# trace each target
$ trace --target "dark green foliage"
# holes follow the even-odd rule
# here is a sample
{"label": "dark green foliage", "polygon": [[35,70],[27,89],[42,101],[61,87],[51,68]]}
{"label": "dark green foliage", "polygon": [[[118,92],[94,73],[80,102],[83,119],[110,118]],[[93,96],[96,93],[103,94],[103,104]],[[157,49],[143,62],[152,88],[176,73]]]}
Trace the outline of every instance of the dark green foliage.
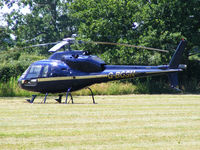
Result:
{"label": "dark green foliage", "polygon": [[191,93],[200,93],[200,68],[199,70],[200,66],[200,61],[196,60],[192,60],[188,61],[188,66],[187,70],[185,70],[182,74],[181,72],[180,79],[179,79],[182,86],[183,84],[183,88],[186,92]]}
{"label": "dark green foliage", "polygon": [[22,53],[19,51],[15,51],[9,50],[11,51],[5,52],[0,54],[0,63],[1,61],[0,68],[0,81],[6,82],[7,81],[12,77],[16,77],[22,74],[28,67],[31,63],[38,60],[46,58],[43,56],[39,56],[33,53],[32,54]]}
{"label": "dark green foliage", "polygon": [[0,51],[4,51],[8,49],[10,45],[11,47],[13,45],[13,41],[10,36],[9,32],[7,28],[0,25]]}
{"label": "dark green foliage", "polygon": [[22,96],[31,97],[31,95],[35,94],[35,93],[23,90],[18,87],[17,83],[19,76],[17,77],[12,77],[8,80],[10,81],[4,82],[1,81],[0,84],[0,96],[3,97],[9,97],[14,96],[12,97],[16,96],[14,97],[18,96]]}
{"label": "dark green foliage", "polygon": [[[117,42],[121,43],[125,43],[136,44],[138,35],[138,33],[132,30],[133,19],[135,15],[139,9],[137,3],[129,0],[127,1],[118,1],[104,0],[98,1],[92,0],[75,0],[70,7],[74,17],[78,18],[80,21],[79,30],[79,34],[82,39],[96,41]],[[112,63],[113,64],[128,64],[139,63],[138,61],[134,61],[136,57],[138,58],[143,55],[138,50],[131,48],[120,47],[104,45],[91,45],[92,44],[81,47],[84,49],[86,49],[96,54],[100,54],[108,64]]]}
{"label": "dark green foliage", "polygon": [[[181,38],[185,38],[188,42],[184,55],[183,63],[188,64],[188,69],[179,75],[181,88],[185,91],[192,92],[199,92],[200,88],[200,59],[199,55],[189,56],[190,52],[194,52],[199,51],[200,35],[200,14],[200,1],[196,0],[184,1],[177,0],[169,1],[165,0],[149,2],[145,0],[132,1],[132,0],[78,0],[59,0],[55,1],[47,0],[30,0],[6,1],[0,0],[0,8],[5,4],[10,8],[15,2],[20,8],[29,6],[31,13],[24,15],[18,10],[14,10],[9,14],[5,14],[4,17],[7,22],[8,26],[0,28],[0,50],[7,53],[0,53],[0,81],[7,81],[12,77],[17,77],[34,61],[48,57],[47,49],[51,47],[31,48],[20,51],[12,52],[8,51],[14,44],[18,47],[22,47],[40,43],[53,42],[72,35],[74,33],[78,33],[80,39],[87,41],[100,41],[124,43],[165,49],[169,50],[169,53],[161,53],[140,49],[117,46],[86,44],[78,47],[78,49],[86,50],[101,57],[109,64],[118,64],[151,65],[168,64],[171,57],[175,49]],[[138,86],[134,92],[139,93],[174,93],[168,88],[167,81],[167,77],[154,77],[146,79],[138,79],[133,83]],[[14,42],[9,38],[12,33],[16,38]],[[134,28],[134,22],[139,26]]]}
{"label": "dark green foliage", "polygon": [[1,62],[5,62],[14,60],[18,60],[21,55],[21,53],[19,52],[13,52],[15,51],[11,52],[7,51],[9,52],[5,52],[0,54],[0,58]]}
{"label": "dark green foliage", "polygon": [[3,81],[7,81],[12,77],[16,77],[22,74],[26,69],[29,65],[28,63],[24,64],[26,63],[24,62],[13,61],[12,63],[0,65],[0,80]]}
{"label": "dark green foliage", "polygon": [[[46,1],[34,0],[30,0],[26,1],[22,0],[19,0],[15,2],[19,7],[20,8],[29,7],[31,13],[25,14],[25,15],[20,12],[20,10],[21,9],[12,11],[10,14],[6,14],[4,15],[5,19],[6,20],[8,25],[7,28],[8,31],[16,36],[16,40],[15,41],[18,46],[21,46],[33,44],[37,44],[38,42],[45,43],[50,42],[54,42],[60,40],[65,37],[70,36],[77,30],[75,24],[77,19],[73,19],[68,12],[68,5],[71,1],[72,0],[67,0],[63,1],[59,0],[54,1],[44,0]],[[5,1],[0,0],[0,3],[5,3],[9,8],[13,6],[13,1],[9,1],[3,2]],[[46,48],[42,48],[43,50]]]}
{"label": "dark green foliage", "polygon": [[[183,63],[188,64],[188,70],[181,74],[180,75],[180,81],[185,81],[181,86],[185,89],[190,87],[190,80],[197,88],[189,88],[193,91],[199,89],[199,69],[200,65],[189,58],[190,51],[199,47],[200,39],[200,25],[199,23],[200,17],[199,13],[200,9],[200,1],[193,0],[191,1],[181,1],[177,0],[171,1],[164,0],[160,1],[152,1],[149,3],[143,0],[135,1],[128,0],[122,1],[103,0],[99,1],[92,0],[75,0],[71,8],[74,16],[80,19],[79,34],[83,36],[86,40],[101,41],[106,41],[132,44],[165,49],[170,50],[168,54],[130,48],[115,46],[105,46],[97,45],[92,47],[91,51],[97,53],[101,53],[101,57],[109,64],[125,64],[148,65],[168,64],[176,46],[182,38],[185,38],[188,42],[184,55]],[[171,92],[162,83],[157,81],[162,81],[163,77],[158,77],[155,79],[149,79],[144,82],[142,78],[136,83],[138,87],[138,93],[158,93],[167,91]],[[132,23],[136,22],[139,26],[136,28],[132,28]],[[86,45],[82,49],[91,49]]]}
{"label": "dark green foliage", "polygon": [[145,79],[136,79],[136,81],[134,81],[135,86],[136,84],[136,89],[134,91],[135,94],[162,94],[177,93],[181,93],[171,88],[170,87],[169,82],[168,84],[167,76],[163,76],[165,77],[149,77]]}

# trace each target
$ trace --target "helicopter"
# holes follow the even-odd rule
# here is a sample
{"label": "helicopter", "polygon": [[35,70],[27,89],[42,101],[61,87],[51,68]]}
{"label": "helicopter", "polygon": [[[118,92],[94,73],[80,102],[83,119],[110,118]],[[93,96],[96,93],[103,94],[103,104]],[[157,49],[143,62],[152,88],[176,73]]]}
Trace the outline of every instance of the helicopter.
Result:
{"label": "helicopter", "polygon": [[[19,87],[25,90],[43,93],[45,95],[43,103],[46,103],[48,93],[62,93],[66,92],[65,104],[69,103],[68,100],[69,95],[73,104],[73,98],[71,92],[79,90],[84,88],[88,88],[91,93],[93,102],[95,105],[94,94],[89,86],[93,84],[111,81],[141,77],[160,75],[168,75],[169,80],[171,87],[179,91],[181,90],[177,88],[178,84],[178,79],[177,72],[183,71],[187,66],[180,63],[187,42],[183,38],[180,42],[168,65],[148,66],[122,65],[107,65],[103,60],[96,56],[91,54],[87,51],[75,50],[71,50],[70,45],[76,42],[75,38],[66,38],[61,41],[52,44],[57,44],[48,51],[53,53],[48,59],[44,60],[40,60],[35,62],[31,64],[28,68],[21,76],[18,80]],[[118,45],[141,48],[144,48],[152,50],[165,51],[163,50],[125,44],[105,42],[94,42],[97,44],[103,44]],[[32,98],[26,100],[30,103],[33,103],[37,95],[32,95]],[[66,45],[68,45],[68,51],[57,51]],[[59,98],[54,100],[60,103],[62,102],[62,94],[59,94]],[[45,44],[34,45],[37,46],[44,46]]]}

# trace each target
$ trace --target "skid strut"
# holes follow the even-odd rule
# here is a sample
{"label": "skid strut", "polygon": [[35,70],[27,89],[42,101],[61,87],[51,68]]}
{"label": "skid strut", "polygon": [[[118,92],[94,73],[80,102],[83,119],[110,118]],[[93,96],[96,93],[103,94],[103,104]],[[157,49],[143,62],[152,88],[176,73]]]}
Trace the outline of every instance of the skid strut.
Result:
{"label": "skid strut", "polygon": [[[70,95],[72,104],[74,104],[73,99],[73,97],[71,93],[68,94]],[[68,104],[70,102],[69,100]]]}
{"label": "skid strut", "polygon": [[46,102],[46,98],[47,100],[48,93],[46,93],[45,96],[44,101],[44,105]]}
{"label": "skid strut", "polygon": [[92,88],[86,87],[90,90],[93,102],[93,104],[97,104],[95,102],[94,95],[91,89]]}
{"label": "skid strut", "polygon": [[67,104],[68,96],[70,95],[72,103],[73,105],[73,98],[70,92],[71,90],[71,89],[70,87],[67,91],[66,95],[66,99],[65,104]]}

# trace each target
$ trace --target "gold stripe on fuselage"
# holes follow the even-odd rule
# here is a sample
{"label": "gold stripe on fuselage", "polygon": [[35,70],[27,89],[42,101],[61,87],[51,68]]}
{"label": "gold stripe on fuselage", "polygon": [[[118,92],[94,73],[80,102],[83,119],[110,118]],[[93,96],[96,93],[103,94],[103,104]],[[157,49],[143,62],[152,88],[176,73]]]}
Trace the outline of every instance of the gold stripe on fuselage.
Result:
{"label": "gold stripe on fuselage", "polygon": [[56,77],[42,78],[38,78],[38,82],[42,82],[55,81],[69,80],[78,79],[87,79],[102,78],[107,78],[107,77],[106,73],[105,75],[95,75],[81,76],[75,76],[61,77]]}

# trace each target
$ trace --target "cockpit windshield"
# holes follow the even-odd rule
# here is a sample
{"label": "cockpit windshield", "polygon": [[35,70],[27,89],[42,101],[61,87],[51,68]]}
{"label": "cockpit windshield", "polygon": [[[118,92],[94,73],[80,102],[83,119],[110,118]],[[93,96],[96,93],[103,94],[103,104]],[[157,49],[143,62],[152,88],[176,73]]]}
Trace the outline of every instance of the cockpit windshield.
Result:
{"label": "cockpit windshield", "polygon": [[27,68],[20,78],[25,78],[26,75],[29,69],[30,68]]}
{"label": "cockpit windshield", "polygon": [[27,73],[26,79],[27,78],[38,78],[40,75],[40,73],[42,69],[42,65],[32,65]]}

